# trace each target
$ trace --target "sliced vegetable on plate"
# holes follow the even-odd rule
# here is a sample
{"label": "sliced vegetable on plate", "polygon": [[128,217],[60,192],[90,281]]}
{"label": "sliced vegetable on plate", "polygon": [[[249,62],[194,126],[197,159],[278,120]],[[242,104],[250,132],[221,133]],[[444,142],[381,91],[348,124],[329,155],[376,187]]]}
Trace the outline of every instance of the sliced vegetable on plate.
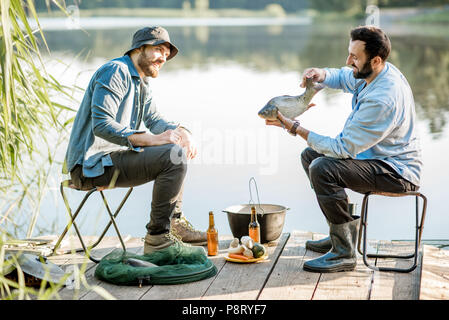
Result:
{"label": "sliced vegetable on plate", "polygon": [[228,251],[228,255],[225,259],[232,262],[256,262],[267,258],[267,251],[265,247],[261,244],[253,241],[249,236],[244,236],[239,240],[238,238],[234,238],[231,242]]}

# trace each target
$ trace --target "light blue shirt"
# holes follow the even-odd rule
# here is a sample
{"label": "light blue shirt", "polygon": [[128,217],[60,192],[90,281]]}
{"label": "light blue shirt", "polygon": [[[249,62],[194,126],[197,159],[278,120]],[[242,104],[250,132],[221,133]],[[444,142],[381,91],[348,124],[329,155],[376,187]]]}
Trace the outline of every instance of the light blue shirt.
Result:
{"label": "light blue shirt", "polygon": [[74,121],[63,168],[63,173],[68,173],[78,164],[83,165],[83,176],[88,177],[96,177],[104,174],[104,167],[113,165],[110,155],[111,152],[122,150],[132,150],[138,152],[142,149],[133,147],[128,138],[131,134],[147,132],[139,128],[142,121],[152,134],[159,134],[169,129],[175,129],[177,124],[165,120],[159,113],[153,100],[149,84],[141,79],[130,57],[126,55],[119,58],[114,59],[101,66],[93,75],[88,86]]}
{"label": "light blue shirt", "polygon": [[422,168],[422,156],[416,124],[415,104],[411,89],[406,79],[395,66],[387,62],[383,70],[368,86],[365,80],[354,78],[352,69],[348,67],[338,69],[326,68],[326,77],[323,83],[330,88],[339,89],[353,94],[352,103],[352,110],[341,133],[334,138],[323,136],[313,132],[309,133],[307,144],[316,151],[330,157],[345,159],[347,158],[363,160],[370,159],[375,159],[383,161],[393,168],[398,174],[419,187]]}

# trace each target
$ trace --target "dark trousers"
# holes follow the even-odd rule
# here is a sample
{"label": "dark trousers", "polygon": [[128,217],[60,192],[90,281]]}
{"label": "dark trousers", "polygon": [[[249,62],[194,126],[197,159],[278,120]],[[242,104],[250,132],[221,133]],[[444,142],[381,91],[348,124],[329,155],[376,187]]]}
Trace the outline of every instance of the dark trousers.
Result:
{"label": "dark trousers", "polygon": [[[179,214],[181,210],[183,182],[187,171],[187,166],[185,162],[179,161],[172,162],[171,155],[173,144],[166,145],[146,147],[139,153],[129,150],[114,152],[110,154],[113,163],[113,167],[105,167],[105,173],[98,177],[90,178],[84,177],[82,173],[82,167],[78,165],[71,172],[71,179],[77,188],[90,189],[96,186],[109,186],[116,172],[116,180],[113,186],[126,188],[141,185],[154,180],[154,185],[152,193],[150,220],[146,227],[150,234],[160,234],[169,231],[170,225],[170,218],[175,214]],[[178,147],[176,147],[176,152],[184,152]]]}
{"label": "dark trousers", "polygon": [[325,156],[308,147],[302,152],[301,157],[302,164],[314,190],[320,207],[327,220],[331,223],[338,224],[349,222],[354,220],[348,210],[348,198],[344,189],[347,188],[362,194],[373,191],[398,193],[410,191],[415,191],[419,188],[399,175],[387,164],[379,160],[368,160],[338,159]]}

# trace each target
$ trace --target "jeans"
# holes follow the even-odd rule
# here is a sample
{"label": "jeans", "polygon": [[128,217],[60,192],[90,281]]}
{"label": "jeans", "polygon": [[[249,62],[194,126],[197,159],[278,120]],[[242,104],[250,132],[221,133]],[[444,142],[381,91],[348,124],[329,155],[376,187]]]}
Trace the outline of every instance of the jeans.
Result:
{"label": "jeans", "polygon": [[[187,169],[187,164],[183,161],[177,161],[173,162],[170,155],[174,146],[172,143],[167,145],[144,147],[142,152],[136,152],[129,150],[113,152],[110,155],[114,165],[111,167],[104,167],[105,171],[103,175],[97,177],[91,178],[84,177],[82,173],[82,166],[78,165],[71,171],[71,178],[73,183],[76,187],[84,190],[88,190],[94,187],[109,186],[115,175],[117,176],[113,186],[126,188],[141,185],[154,180],[154,185],[152,193],[150,220],[146,227],[149,234],[161,234],[169,231],[170,227],[170,219],[173,215],[180,214],[181,210],[183,184]],[[176,148],[177,152],[185,152],[180,148]]]}
{"label": "jeans", "polygon": [[362,194],[369,192],[385,192],[400,193],[410,191],[415,191],[419,188],[399,175],[387,164],[380,160],[368,160],[340,159],[328,157],[318,153],[309,147],[301,153],[301,162],[306,173],[315,192],[320,208],[328,221],[334,224],[340,224],[352,221],[354,220],[349,211],[348,206],[348,198],[344,189],[347,188]]}

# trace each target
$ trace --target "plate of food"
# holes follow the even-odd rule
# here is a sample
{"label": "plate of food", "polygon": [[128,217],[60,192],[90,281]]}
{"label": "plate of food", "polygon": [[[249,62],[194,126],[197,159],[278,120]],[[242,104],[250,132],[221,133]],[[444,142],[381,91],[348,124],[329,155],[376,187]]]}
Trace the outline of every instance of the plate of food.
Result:
{"label": "plate of food", "polygon": [[264,260],[268,258],[267,250],[262,244],[255,242],[248,236],[243,236],[240,241],[238,238],[234,238],[231,242],[227,255],[224,257],[227,261],[239,263],[252,263]]}
{"label": "plate of food", "polygon": [[227,261],[239,263],[252,263],[260,261],[265,260],[269,257],[268,256],[266,253],[264,256],[257,258],[248,258],[241,254],[230,254],[230,253],[224,257]]}

